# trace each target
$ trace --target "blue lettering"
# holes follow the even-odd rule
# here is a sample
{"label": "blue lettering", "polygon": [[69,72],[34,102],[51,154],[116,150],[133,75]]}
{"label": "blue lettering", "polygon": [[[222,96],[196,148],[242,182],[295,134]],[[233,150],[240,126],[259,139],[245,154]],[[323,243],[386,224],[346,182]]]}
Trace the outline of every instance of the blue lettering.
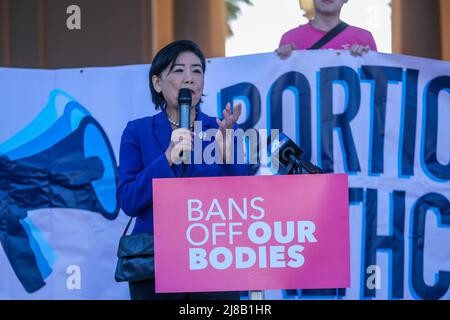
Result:
{"label": "blue lettering", "polygon": [[376,174],[383,173],[384,168],[383,164],[384,154],[384,144],[385,130],[386,110],[387,100],[388,82],[395,81],[397,82],[402,80],[402,69],[400,68],[380,66],[362,66],[361,73],[362,80],[369,80],[374,81],[374,100],[371,104],[371,138],[370,142],[371,146],[369,152],[369,172]]}
{"label": "blue lettering", "polygon": [[419,70],[407,69],[404,75],[405,79],[403,81],[404,88],[403,89],[403,99],[399,143],[399,164],[398,169],[399,173],[399,177],[408,177],[414,175],[414,158],[416,139],[417,115],[418,78],[419,74]]}
{"label": "blue lettering", "polygon": [[[361,171],[356,149],[350,127],[350,122],[357,114],[359,109],[361,98],[361,89],[357,73],[348,66],[321,68],[320,73],[320,86],[318,90],[320,93],[320,106],[318,109],[319,115],[318,119],[319,145],[320,154],[319,159],[319,166],[326,172],[334,172],[333,147],[333,129],[337,129],[341,136],[343,147],[344,162],[348,171],[353,173]],[[346,83],[346,102],[345,111],[340,114],[333,114],[333,83],[337,83],[341,84]]]}
{"label": "blue lettering", "polygon": [[283,132],[282,114],[283,116],[283,103],[282,98],[284,90],[292,90],[296,98],[296,129],[297,133],[296,136],[297,142],[304,152],[301,158],[306,161],[311,161],[311,139],[311,89],[308,80],[303,74],[296,72],[288,72],[278,78],[271,87],[267,101],[268,105],[267,110],[267,116],[270,117],[270,126],[267,130],[274,129],[278,129]]}
{"label": "blue lettering", "polygon": [[261,113],[261,99],[259,91],[256,86],[250,83],[238,83],[238,84],[225,88],[220,91],[218,116],[221,117],[222,115],[222,111],[229,102],[232,106],[235,100],[240,99],[245,100],[246,113],[247,117],[245,121],[238,126],[244,130],[244,131],[250,128],[253,128],[260,119]]}
{"label": "blue lettering", "polygon": [[429,83],[424,93],[426,95],[424,101],[424,107],[425,109],[423,117],[424,118],[422,130],[422,146],[421,155],[422,165],[424,166],[424,170],[429,177],[440,182],[447,182],[450,178],[450,163],[446,165],[440,164],[437,159],[438,116],[438,97],[440,92],[445,89],[450,90],[450,76],[442,76],[434,79]]}
{"label": "blue lettering", "polygon": [[423,299],[439,299],[447,292],[450,286],[450,271],[439,271],[436,277],[435,284],[430,286],[425,283],[424,278],[424,251],[425,229],[426,215],[428,210],[433,210],[437,215],[441,225],[450,226],[450,201],[441,194],[434,193],[430,193],[423,196],[417,200],[413,208],[412,227],[412,238],[411,254],[412,258],[411,265],[411,286],[413,292]]}
{"label": "blue lettering", "polygon": [[389,294],[394,298],[403,298],[404,255],[404,232],[405,210],[405,192],[394,190],[391,196],[391,236],[381,236],[377,235],[378,216],[377,203],[377,189],[367,189],[365,200],[365,215],[364,219],[365,249],[362,256],[364,260],[363,267],[363,297],[375,297],[375,289],[370,289],[365,285],[369,275],[365,272],[369,266],[376,265],[376,252],[379,250],[388,250],[390,253],[390,267],[391,281]]}

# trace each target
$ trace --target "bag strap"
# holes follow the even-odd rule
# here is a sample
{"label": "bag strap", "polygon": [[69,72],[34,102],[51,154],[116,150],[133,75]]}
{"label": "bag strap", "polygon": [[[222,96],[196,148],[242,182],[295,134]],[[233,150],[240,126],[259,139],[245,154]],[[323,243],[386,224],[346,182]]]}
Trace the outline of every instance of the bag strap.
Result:
{"label": "bag strap", "polygon": [[308,50],[319,49],[324,46],[324,45],[330,41],[340,33],[345,30],[348,26],[348,24],[344,22],[341,21],[340,23],[328,32],[314,44],[309,48],[308,49]]}
{"label": "bag strap", "polygon": [[125,236],[130,226],[131,222],[133,218],[134,217],[131,217],[128,223],[127,224],[127,225],[123,233],[123,236]]}

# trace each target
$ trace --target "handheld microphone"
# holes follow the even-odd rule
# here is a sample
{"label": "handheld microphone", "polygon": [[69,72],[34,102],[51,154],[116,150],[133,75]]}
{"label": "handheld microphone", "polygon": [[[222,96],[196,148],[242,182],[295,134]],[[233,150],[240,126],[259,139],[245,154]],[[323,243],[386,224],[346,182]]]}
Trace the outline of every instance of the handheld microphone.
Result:
{"label": "handheld microphone", "polygon": [[[181,88],[178,95],[179,114],[180,128],[190,129],[190,109],[192,102],[192,98],[190,89],[185,88]],[[183,166],[182,164],[183,176],[184,176],[186,171],[185,164],[189,162],[190,158],[190,154],[186,152],[181,152],[180,157],[182,158]]]}
{"label": "handheld microphone", "polygon": [[179,114],[180,128],[184,128],[189,129],[190,127],[190,109],[192,102],[192,98],[190,89],[184,88],[180,89],[178,96],[179,112]]}
{"label": "handheld microphone", "polygon": [[282,132],[278,132],[280,134],[270,135],[267,140],[268,150],[270,153],[270,158],[274,166],[275,165],[281,165],[281,167],[285,169],[288,174],[299,173],[299,170],[304,169],[308,173],[312,174],[323,173],[323,171],[318,167],[309,162],[304,161],[300,159],[301,155],[303,154],[303,150],[298,146],[286,135]]}

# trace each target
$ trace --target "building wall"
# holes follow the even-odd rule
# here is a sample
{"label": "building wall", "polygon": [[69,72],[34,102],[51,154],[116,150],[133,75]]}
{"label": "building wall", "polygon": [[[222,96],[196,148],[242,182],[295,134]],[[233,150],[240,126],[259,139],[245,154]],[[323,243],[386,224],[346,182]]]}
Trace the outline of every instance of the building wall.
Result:
{"label": "building wall", "polygon": [[396,53],[416,56],[437,59],[449,59],[448,50],[450,36],[448,22],[450,18],[450,0],[392,0],[392,15],[393,37],[393,52]]}
{"label": "building wall", "polygon": [[440,0],[440,10],[441,32],[442,54],[442,59],[450,61],[450,0]]}
{"label": "building wall", "polygon": [[[208,57],[225,55],[225,1],[196,0],[94,0],[0,0],[0,66],[38,68],[59,68],[93,66],[104,66],[149,63],[154,55],[162,46],[175,39],[191,39],[198,42]],[[66,11],[70,5],[78,5],[81,10],[81,30],[69,30],[66,25],[66,20],[71,16]]]}
{"label": "building wall", "polygon": [[176,9],[174,12],[174,17],[175,39],[191,39],[195,41],[205,48],[205,56],[212,57],[223,56],[225,52],[226,14],[225,1],[197,0],[174,0],[174,6]]}
{"label": "building wall", "polygon": [[[216,57],[225,55],[226,19],[225,1],[213,0],[43,0],[0,0],[0,66],[39,68],[57,68],[119,65],[149,63],[156,52],[167,43],[176,39],[192,39],[201,46],[207,57]],[[397,53],[430,58],[450,60],[450,0],[392,0],[393,52]],[[69,16],[66,12],[67,7],[74,4],[81,8],[81,30],[67,30],[66,21]]]}

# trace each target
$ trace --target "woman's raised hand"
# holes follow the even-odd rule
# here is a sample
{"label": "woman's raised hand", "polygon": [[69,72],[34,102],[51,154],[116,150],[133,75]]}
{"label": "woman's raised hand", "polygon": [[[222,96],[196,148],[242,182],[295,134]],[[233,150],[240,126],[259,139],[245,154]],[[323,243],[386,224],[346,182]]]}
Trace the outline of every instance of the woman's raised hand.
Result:
{"label": "woman's raised hand", "polygon": [[179,128],[172,131],[170,144],[165,152],[166,157],[170,165],[175,164],[179,164],[182,162],[186,163],[190,154],[192,150],[193,140],[193,133],[189,129],[183,128]]}

